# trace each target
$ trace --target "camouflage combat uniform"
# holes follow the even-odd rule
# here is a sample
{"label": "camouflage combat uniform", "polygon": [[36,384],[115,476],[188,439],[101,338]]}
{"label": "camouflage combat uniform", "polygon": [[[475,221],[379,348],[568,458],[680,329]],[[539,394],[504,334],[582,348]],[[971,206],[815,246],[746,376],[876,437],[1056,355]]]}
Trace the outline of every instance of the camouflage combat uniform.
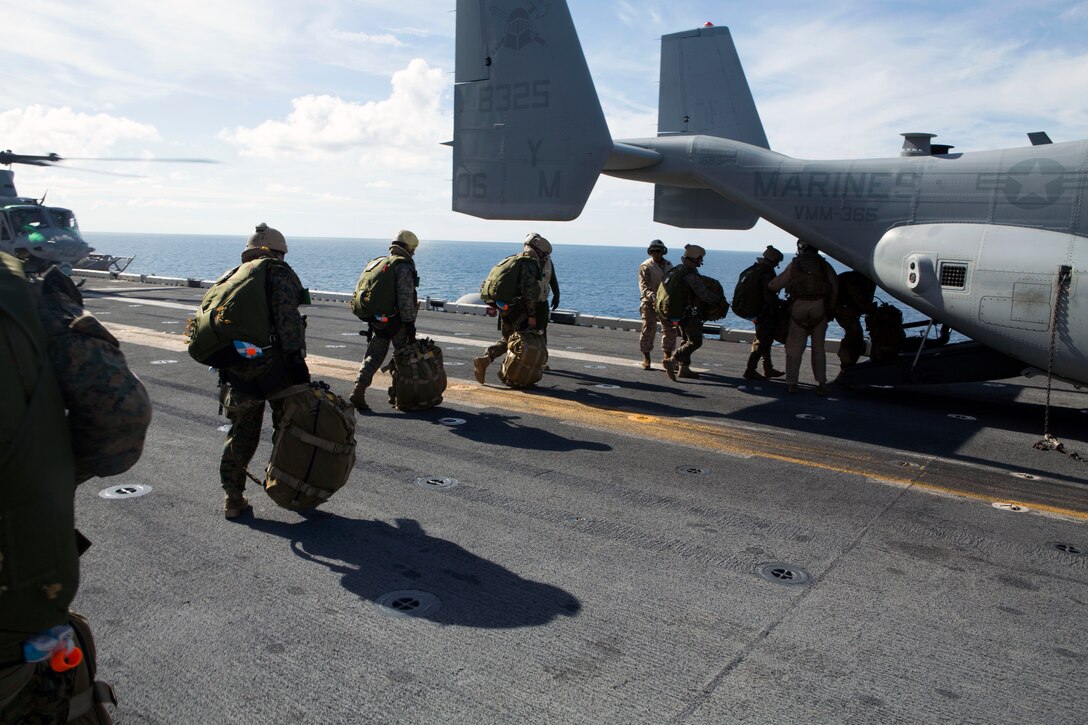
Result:
{"label": "camouflage combat uniform", "polygon": [[837,351],[841,367],[846,368],[856,363],[865,350],[865,340],[861,322],[862,315],[875,311],[876,307],[873,302],[876,286],[874,282],[856,270],[849,270],[838,274],[838,295],[835,308],[835,321],[844,329],[844,336]]}
{"label": "camouflage combat uniform", "polygon": [[[305,303],[305,292],[297,275],[284,261],[269,265],[267,292],[272,326],[276,339],[275,346],[255,362],[244,362],[220,370],[223,381],[220,390],[220,401],[232,425],[224,444],[220,467],[222,486],[228,497],[240,497],[244,491],[247,467],[259,444],[266,400],[272,408],[273,428],[278,430],[282,408],[282,400],[268,400],[268,396],[295,384],[310,382],[305,360],[305,319],[299,312],[299,306]],[[267,252],[247,249],[242,256],[243,263],[262,256],[272,256]]]}
{"label": "camouflage combat uniform", "polygon": [[[656,293],[666,273],[673,265],[663,257],[659,265],[651,256],[641,264],[638,271],[638,280],[640,292],[640,314],[642,321],[640,340],[640,352],[647,354],[651,353],[658,322],[658,317],[654,304]],[[676,327],[667,320],[661,322],[662,338],[661,343],[663,358],[671,357],[676,346]]]}
{"label": "camouflage combat uniform", "polygon": [[[770,283],[770,290],[777,292],[785,288],[791,297],[789,331],[786,344],[786,381],[792,393],[797,388],[801,360],[810,335],[812,340],[812,351],[811,362],[813,374],[821,393],[826,382],[825,336],[828,324],[828,312],[834,308],[837,292],[837,277],[832,267],[816,251],[797,254],[784,271]],[[813,278],[817,278],[814,285],[823,292],[808,294],[805,288],[813,284]],[[826,284],[820,282],[821,275]]]}
{"label": "camouflage combat uniform", "polygon": [[[543,260],[541,267],[540,296],[535,308],[536,329],[546,336],[546,330],[550,317],[550,311],[558,307],[560,296],[559,284],[550,256]],[[552,297],[552,302],[549,307],[549,292]]]}
{"label": "camouflage combat uniform", "polygon": [[393,266],[396,301],[396,317],[385,323],[369,321],[371,335],[350,400],[357,406],[364,402],[363,393],[371,384],[374,376],[386,358],[391,342],[395,353],[415,340],[415,322],[417,314],[417,292],[418,278],[412,255],[400,245],[391,245],[389,253],[407,260]]}
{"label": "camouflage combat uniform", "polygon": [[773,346],[776,327],[782,313],[782,304],[777,292],[771,290],[769,286],[776,276],[774,266],[763,257],[757,258],[759,285],[763,299],[762,308],[754,320],[755,328],[755,337],[752,341],[746,371],[755,372],[757,363],[761,362],[765,374],[779,376],[781,372],[775,371],[771,359],[771,350]]}
{"label": "camouflage combat uniform", "polygon": [[[22,531],[14,540],[0,539],[0,723],[64,723],[82,713],[68,712],[77,676],[85,677],[91,662],[58,674],[47,664],[23,664],[20,647],[26,639],[53,626],[70,622],[69,607],[78,587],[78,553],[90,544],[74,531],[74,491],[76,484],[95,476],[117,475],[129,469],[141,455],[152,409],[145,388],[127,366],[115,338],[82,308],[82,296],[71,280],[54,268],[32,287],[25,282],[17,259],[0,253],[0,283],[5,291],[0,333],[5,355],[15,354],[15,366],[2,370],[5,411],[14,417],[0,425],[0,518],[8,532]],[[21,529],[13,529],[12,506],[19,512]],[[13,299],[21,311],[18,317],[9,316]],[[89,699],[84,713],[97,706]],[[98,722],[109,722],[102,709]],[[43,585],[40,571],[49,575]]]}
{"label": "camouflage combat uniform", "polygon": [[[672,356],[674,360],[682,366],[690,365],[692,354],[703,345],[703,319],[699,316],[694,301],[685,311],[685,315],[677,324],[681,337],[681,343]],[[723,300],[723,296],[710,290],[704,282],[702,277],[693,267],[691,272],[687,273],[682,280],[687,286],[693,298],[697,298],[708,305],[719,305]]]}
{"label": "camouflage combat uniform", "polygon": [[541,276],[540,259],[534,251],[525,251],[522,255],[530,261],[520,265],[518,282],[519,298],[504,311],[500,310],[498,316],[501,339],[484,350],[487,360],[493,361],[507,352],[509,337],[515,332],[521,331],[528,327],[527,321],[530,316],[535,316],[536,304],[541,295],[540,286]]}

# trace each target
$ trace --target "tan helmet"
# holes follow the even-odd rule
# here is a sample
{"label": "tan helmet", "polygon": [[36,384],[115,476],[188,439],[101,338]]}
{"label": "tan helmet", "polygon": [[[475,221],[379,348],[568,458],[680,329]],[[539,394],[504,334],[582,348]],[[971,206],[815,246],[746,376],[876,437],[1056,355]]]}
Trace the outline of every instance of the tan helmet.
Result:
{"label": "tan helmet", "polygon": [[694,261],[697,260],[702,260],[706,253],[705,249],[698,245],[690,244],[685,244],[685,252],[683,256]]}
{"label": "tan helmet", "polygon": [[649,245],[647,251],[648,253],[652,253],[658,251],[663,254],[667,254],[668,250],[666,246],[662,241],[658,239],[654,239]]}
{"label": "tan helmet", "polygon": [[544,255],[550,255],[552,252],[552,246],[547,239],[536,233],[530,233],[526,235],[525,246],[529,247]]}
{"label": "tan helmet", "polygon": [[272,251],[279,252],[286,255],[288,249],[284,235],[276,229],[269,227],[266,223],[262,222],[255,227],[255,231],[249,238],[247,242],[246,248],[266,248]]}
{"label": "tan helmet", "polygon": [[773,266],[776,266],[782,262],[784,258],[783,253],[772,245],[768,245],[762,256],[768,262]]}
{"label": "tan helmet", "polygon": [[402,230],[397,233],[393,243],[404,247],[410,254],[414,254],[419,244],[418,237],[412,232],[408,230]]}

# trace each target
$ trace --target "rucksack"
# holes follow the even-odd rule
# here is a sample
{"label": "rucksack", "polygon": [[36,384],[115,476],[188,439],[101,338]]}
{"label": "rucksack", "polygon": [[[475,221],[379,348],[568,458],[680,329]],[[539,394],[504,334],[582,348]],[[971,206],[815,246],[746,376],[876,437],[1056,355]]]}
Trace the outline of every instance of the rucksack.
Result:
{"label": "rucksack", "polygon": [[366,321],[386,321],[397,313],[396,289],[394,267],[398,263],[411,263],[411,261],[399,255],[393,254],[371,260],[365,267],[357,283],[354,294],[349,302],[350,310],[360,319]]}
{"label": "rucksack", "polygon": [[677,321],[683,317],[685,308],[688,307],[691,295],[690,288],[682,281],[686,275],[695,271],[692,267],[681,264],[673,267],[666,272],[664,278],[657,291],[655,301],[655,310],[659,316],[666,320]]}
{"label": "rucksack", "polygon": [[278,260],[265,256],[238,266],[221,277],[205,294],[195,316],[187,322],[188,353],[197,362],[215,367],[227,367],[242,361],[241,353],[235,350],[235,342],[248,343],[257,348],[268,349],[273,343],[267,292],[268,270],[272,264],[283,264]]}
{"label": "rucksack", "polygon": [[794,298],[807,300],[820,299],[827,297],[831,289],[822,258],[815,254],[800,254],[794,260],[796,266],[795,270],[796,274],[792,275],[788,290],[789,294]]}
{"label": "rucksack", "polygon": [[508,339],[508,350],[498,375],[501,381],[513,388],[523,388],[532,386],[542,378],[544,366],[547,362],[548,354],[543,335],[537,331],[514,332]]}
{"label": "rucksack", "polygon": [[702,279],[706,287],[711,293],[719,298],[720,302],[713,304],[705,302],[700,298],[694,296],[693,301],[698,310],[698,314],[700,319],[705,322],[718,320],[723,318],[727,315],[730,308],[728,301],[725,300],[723,287],[719,281],[704,275]]}
{"label": "rucksack", "polygon": [[755,263],[743,271],[738,278],[732,298],[732,309],[735,315],[748,320],[752,320],[759,316],[763,310],[765,298],[764,287],[761,283],[762,272],[760,263]]}
{"label": "rucksack", "polygon": [[441,403],[448,383],[441,350],[430,338],[422,338],[395,351],[390,366],[392,384],[388,390],[391,405],[402,411],[427,410]]}
{"label": "rucksack", "polygon": [[876,361],[892,359],[898,356],[906,340],[906,334],[903,328],[902,312],[892,304],[881,302],[877,307],[876,311],[865,315],[865,323],[870,339],[870,359]]}
{"label": "rucksack", "polygon": [[347,482],[356,460],[355,417],[353,407],[341,397],[331,392],[325,383],[313,382],[308,384],[292,386],[278,393],[268,396],[268,400],[283,399],[280,425],[266,471],[264,484],[266,492],[281,507],[296,511],[314,508],[326,501]]}
{"label": "rucksack", "polygon": [[[519,280],[522,268],[527,264],[533,266],[527,271],[539,278],[540,274],[539,265],[534,258],[522,252],[503,259],[491,269],[487,277],[481,286],[480,295],[483,300],[488,303],[503,303],[508,305],[518,300],[521,294]],[[535,300],[526,300],[525,303],[535,303]]]}

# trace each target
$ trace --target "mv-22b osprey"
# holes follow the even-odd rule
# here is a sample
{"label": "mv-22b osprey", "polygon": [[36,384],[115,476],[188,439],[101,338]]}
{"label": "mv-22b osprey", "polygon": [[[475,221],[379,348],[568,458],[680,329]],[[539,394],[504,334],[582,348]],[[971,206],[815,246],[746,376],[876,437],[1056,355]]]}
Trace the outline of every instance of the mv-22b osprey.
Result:
{"label": "mv-22b osprey", "polygon": [[561,0],[457,0],[453,209],[487,219],[568,220],[578,217],[600,173],[655,184],[654,220],[679,227],[748,230],[761,217],[866,275],[899,300],[975,341],[908,356],[896,368],[880,362],[855,366],[853,382],[947,382],[991,379],[1044,370],[1078,385],[1088,384],[1088,294],[1078,294],[1088,263],[1088,141],[1051,144],[1044,134],[1031,134],[1031,147],[960,154],[930,143],[928,134],[908,135],[903,156],[884,160],[800,161],[771,151],[727,27],[705,27],[662,37],[658,136],[612,141],[566,3]]}

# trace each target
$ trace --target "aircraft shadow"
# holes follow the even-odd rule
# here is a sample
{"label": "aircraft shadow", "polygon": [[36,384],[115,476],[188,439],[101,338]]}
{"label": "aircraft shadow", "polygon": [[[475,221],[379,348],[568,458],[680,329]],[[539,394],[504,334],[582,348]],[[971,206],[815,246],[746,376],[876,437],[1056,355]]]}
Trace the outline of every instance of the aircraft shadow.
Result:
{"label": "aircraft shadow", "polygon": [[[591,374],[552,371],[547,374],[576,381],[580,387],[570,390],[554,387],[537,387],[526,390],[527,394],[551,397],[601,408],[653,415],[665,415],[678,417],[695,415],[706,418],[729,418],[721,410],[711,407],[712,403],[706,397],[677,383],[661,384],[623,381],[619,389],[614,392],[610,389],[595,387],[604,384],[616,384],[615,378]],[[640,399],[629,395],[632,390],[654,396],[649,399]],[[687,404],[675,405],[663,401],[679,399]],[[657,371],[663,378],[665,373]],[[707,407],[699,408],[704,403]]]}
{"label": "aircraft shadow", "polygon": [[430,535],[414,519],[396,519],[396,526],[380,521],[351,519],[320,511],[304,513],[304,521],[292,522],[247,518],[243,521],[253,529],[289,540],[292,552],[304,560],[320,564],[341,575],[343,588],[365,600],[374,601],[393,591],[410,590],[425,591],[438,597],[441,603],[437,610],[419,616],[438,624],[497,629],[542,626],[561,616],[576,617],[582,608],[577,598],[558,587],[525,579],[497,564],[476,555],[455,543]]}
{"label": "aircraft shadow", "polygon": [[[448,427],[450,433],[475,442],[533,450],[552,452],[564,452],[577,450],[600,451],[610,451],[613,447],[598,442],[572,439],[542,428],[529,426],[520,423],[521,416],[487,412],[472,413],[465,411],[457,411],[456,416],[466,420],[466,424]],[[437,425],[440,416],[435,415],[434,419]]]}

